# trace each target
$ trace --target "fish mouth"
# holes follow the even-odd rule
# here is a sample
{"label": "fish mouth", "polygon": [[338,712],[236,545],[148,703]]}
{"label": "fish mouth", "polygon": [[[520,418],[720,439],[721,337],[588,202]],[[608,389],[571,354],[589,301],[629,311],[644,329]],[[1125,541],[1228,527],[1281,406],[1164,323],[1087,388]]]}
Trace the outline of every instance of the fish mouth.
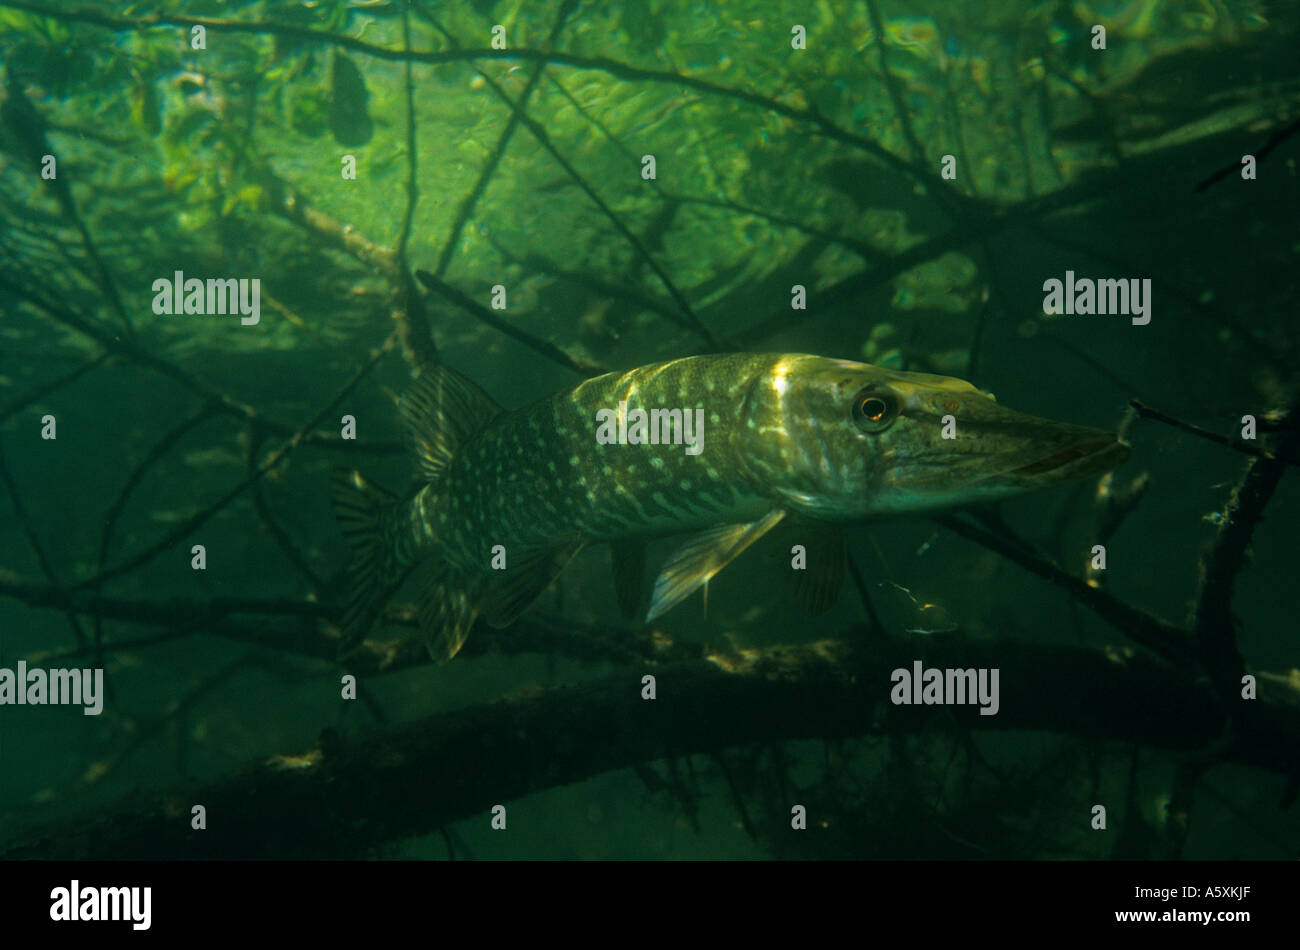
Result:
{"label": "fish mouth", "polygon": [[1009,471],[1009,475],[1023,477],[1037,477],[1052,473],[1062,475],[1076,476],[1107,471],[1124,461],[1129,453],[1129,446],[1110,433],[1105,433],[1079,441],[1047,456]]}

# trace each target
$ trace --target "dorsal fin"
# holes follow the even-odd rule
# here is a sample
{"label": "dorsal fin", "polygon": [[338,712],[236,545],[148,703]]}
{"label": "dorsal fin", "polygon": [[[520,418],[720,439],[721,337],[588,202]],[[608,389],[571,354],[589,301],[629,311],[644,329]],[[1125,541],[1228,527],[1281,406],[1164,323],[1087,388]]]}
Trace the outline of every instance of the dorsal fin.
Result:
{"label": "dorsal fin", "polygon": [[422,474],[427,481],[437,482],[458,449],[469,437],[503,410],[478,386],[465,377],[443,365],[437,364],[427,367],[399,403],[399,411],[406,426]]}

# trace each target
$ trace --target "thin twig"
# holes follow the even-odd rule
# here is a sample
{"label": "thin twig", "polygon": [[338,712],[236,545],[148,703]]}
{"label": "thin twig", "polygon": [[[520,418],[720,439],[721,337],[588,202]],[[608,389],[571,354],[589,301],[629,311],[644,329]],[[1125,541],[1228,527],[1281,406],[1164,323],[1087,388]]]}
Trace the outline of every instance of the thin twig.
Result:
{"label": "thin twig", "polygon": [[408,54],[404,61],[405,118],[407,145],[407,163],[408,175],[406,208],[396,250],[396,256],[403,269],[406,270],[406,249],[418,200],[418,172],[414,97],[413,62],[409,55],[411,51],[410,0],[402,8],[403,50]]}
{"label": "thin twig", "polygon": [[1252,444],[1246,440],[1227,437],[1191,423],[1149,406],[1136,399],[1132,399],[1129,403],[1142,418],[1151,418],[1204,439],[1256,458],[1272,461],[1276,461],[1289,466],[1300,466],[1300,459],[1288,457],[1280,457],[1269,450]]}
{"label": "thin twig", "polygon": [[[1274,131],[1263,145],[1256,148],[1252,154],[1257,162],[1261,161],[1278,146],[1291,137],[1300,132],[1300,120],[1296,120],[1285,126]],[[1194,193],[1203,193],[1219,181],[1241,171],[1241,159],[1235,159],[1196,184]]]}
{"label": "thin twig", "polygon": [[712,349],[719,349],[719,343],[712,333],[699,319],[690,303],[646,245],[596,191],[593,187],[551,140],[544,127],[530,116],[491,79],[486,77],[486,81],[510,107],[513,113],[568,175],[654,272],[659,281],[678,306],[685,327],[693,331]]}
{"label": "thin twig", "polygon": [[[40,569],[50,583],[57,586],[60,582],[52,563],[47,556],[35,526],[24,504],[8,466],[2,444],[0,444],[0,478],[9,493],[18,521],[36,557]],[[64,612],[78,645],[83,647],[86,643],[85,633],[75,614],[70,610]]]}
{"label": "thin twig", "polygon": [[90,371],[105,365],[111,358],[106,351],[83,363],[72,371],[37,387],[30,392],[17,396],[0,406],[0,423],[50,394],[74,382]]}
{"label": "thin twig", "polygon": [[877,4],[874,0],[867,0],[866,4],[876,41],[875,45],[886,89],[894,106],[896,117],[899,123],[904,137],[912,153],[911,158],[914,162],[925,162],[925,152],[911,124],[911,110],[907,107],[897,83],[888,65],[886,51],[886,40],[887,34]]}
{"label": "thin twig", "polygon": [[525,332],[501,320],[487,308],[467,296],[451,285],[427,271],[417,270],[415,275],[428,289],[444,297],[473,315],[482,322],[539,353],[551,361],[585,377],[595,377],[603,374],[607,371],[602,367],[581,357],[572,356],[550,343]]}
{"label": "thin twig", "polygon": [[[208,401],[196,413],[183,420],[162,436],[136,465],[128,476],[117,496],[103,516],[100,542],[95,571],[96,575],[103,573],[115,527],[128,499],[150,469],[158,462],[189,432],[213,416],[217,410],[216,403]],[[96,650],[95,665],[102,665],[102,655],[100,651],[102,640],[102,615],[95,614],[93,638]],[[95,586],[96,593],[101,588]]]}
{"label": "thin twig", "polygon": [[161,13],[138,17],[123,17],[86,10],[66,11],[23,0],[0,0],[0,6],[29,11],[61,21],[77,21],[117,30],[137,30],[166,26],[190,27],[202,24],[208,31],[279,35],[324,46],[336,45],[387,61],[413,60],[431,65],[476,60],[526,60],[605,72],[621,79],[685,86],[717,96],[740,101],[812,126],[823,136],[861,150],[926,186],[932,194],[947,194],[954,205],[970,211],[982,204],[952,190],[947,182],[922,167],[897,156],[872,139],[844,129],[814,109],[797,107],[747,89],[729,87],[688,75],[633,66],[607,57],[578,55],[557,51],[516,47],[505,49],[457,49],[434,51],[409,51],[376,45],[345,34],[267,21],[244,21]]}
{"label": "thin twig", "polygon": [[[0,125],[9,131],[9,136],[34,168],[41,165],[43,156],[54,152],[46,137],[47,125],[43,116],[27,98],[22,87],[8,72],[0,89]],[[61,211],[79,235],[84,249],[94,267],[99,290],[107,299],[119,320],[127,339],[134,339],[134,328],[117,289],[116,283],[94,240],[79,210],[67,178],[61,174],[44,181],[54,194]]]}
{"label": "thin twig", "polygon": [[1192,641],[1188,633],[1097,588],[1090,587],[1085,581],[1063,570],[1045,558],[997,534],[959,517],[949,515],[936,518],[937,522],[955,533],[997,552],[1062,589],[1077,601],[1088,607],[1125,635],[1174,663],[1186,666],[1193,661]]}
{"label": "thin twig", "polygon": [[[275,541],[286,558],[318,597],[326,592],[326,583],[312,568],[305,555],[300,552],[290,536],[273,514],[266,498],[266,479],[256,479],[252,495],[253,505],[262,525]],[[249,436],[245,458],[246,474],[251,477],[257,468],[257,455],[266,434],[255,429]]]}
{"label": "thin twig", "polygon": [[[65,307],[45,298],[29,287],[13,283],[5,274],[0,274],[0,288],[34,306],[56,321],[99,343],[104,349],[172,379],[204,399],[218,402],[225,411],[247,420],[261,419],[256,409],[222,392],[210,384],[175,364],[153,354],[131,341],[117,337],[94,325]],[[277,431],[284,427],[264,419],[264,423]]]}
{"label": "thin twig", "polygon": [[253,472],[206,507],[183,522],[156,543],[121,562],[77,584],[78,588],[96,586],[108,580],[129,573],[150,562],[166,551],[171,550],[187,536],[234,501],[268,472],[272,470],[303,442],[305,434],[318,427],[337,406],[375,367],[391,349],[397,337],[392,333],[382,345],[374,350],[369,359],[328,403],[306,424],[274,451]]}
{"label": "thin twig", "polygon": [[[475,183],[463,199],[433,271],[436,276],[443,277],[458,247],[460,236],[499,165],[518,126],[520,113],[527,105],[545,71],[545,62],[536,62],[533,66],[518,103],[520,111],[512,111]],[[545,45],[548,50],[553,46],[576,5],[576,0],[565,0],[558,11]],[[415,2],[416,9],[443,34],[453,49],[460,48],[459,42],[421,3]],[[506,99],[504,90],[480,69],[474,67],[500,98]]]}
{"label": "thin twig", "polygon": [[[392,314],[402,345],[403,355],[416,369],[437,361],[438,356],[421,297],[412,280],[403,254],[373,242],[352,225],[345,225],[317,208],[292,186],[266,166],[260,166],[253,175],[266,189],[269,207],[276,213],[328,244],[379,271],[390,282]],[[414,202],[414,196],[408,194],[408,200]]]}

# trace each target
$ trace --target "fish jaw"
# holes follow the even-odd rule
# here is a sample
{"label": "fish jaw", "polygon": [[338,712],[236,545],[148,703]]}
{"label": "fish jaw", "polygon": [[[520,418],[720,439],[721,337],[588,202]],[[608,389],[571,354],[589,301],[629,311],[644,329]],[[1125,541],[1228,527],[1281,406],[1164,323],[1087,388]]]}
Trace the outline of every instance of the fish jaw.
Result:
{"label": "fish jaw", "polygon": [[991,411],[978,421],[968,407],[965,416],[957,413],[957,440],[936,440],[918,426],[918,431],[898,439],[881,455],[888,460],[877,476],[879,513],[930,511],[999,500],[1073,481],[1099,476],[1124,462],[1130,450],[1113,432],[1057,422],[997,407],[996,416]]}
{"label": "fish jaw", "polygon": [[950,377],[893,371],[865,364],[807,356],[789,356],[777,361],[752,387],[745,403],[747,445],[739,455],[746,460],[750,478],[765,485],[789,509],[816,520],[841,521],[938,510],[992,501],[1103,473],[1123,462],[1129,449],[1113,432],[1054,421],[1007,409],[966,381]]}

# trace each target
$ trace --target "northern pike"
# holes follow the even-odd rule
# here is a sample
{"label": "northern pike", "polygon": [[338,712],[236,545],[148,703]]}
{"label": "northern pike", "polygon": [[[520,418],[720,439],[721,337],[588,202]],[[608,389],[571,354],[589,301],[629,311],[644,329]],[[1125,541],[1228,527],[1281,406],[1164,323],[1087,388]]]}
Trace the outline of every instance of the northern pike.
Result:
{"label": "northern pike", "polygon": [[495,627],[507,626],[527,609],[582,547],[603,541],[613,545],[616,593],[627,614],[640,601],[645,539],[693,531],[694,535],[665,563],[653,587],[647,622],[698,590],[738,555],[783,520],[829,542],[810,549],[810,571],[794,571],[796,596],[815,613],[835,601],[845,572],[842,525],[861,520],[986,502],[1101,473],[1122,462],[1129,448],[1110,432],[1016,413],[964,380],[809,355],[742,353],[691,357],[606,374],[517,410],[505,411],[476,385],[443,365],[428,367],[398,405],[420,467],[422,488],[400,500],[351,470],[334,473],[335,511],[353,551],[353,591],[342,622],[345,646],[362,639],[411,568],[426,570],[417,595],[418,622],[431,656],[442,662],[456,655],[478,615]]}

